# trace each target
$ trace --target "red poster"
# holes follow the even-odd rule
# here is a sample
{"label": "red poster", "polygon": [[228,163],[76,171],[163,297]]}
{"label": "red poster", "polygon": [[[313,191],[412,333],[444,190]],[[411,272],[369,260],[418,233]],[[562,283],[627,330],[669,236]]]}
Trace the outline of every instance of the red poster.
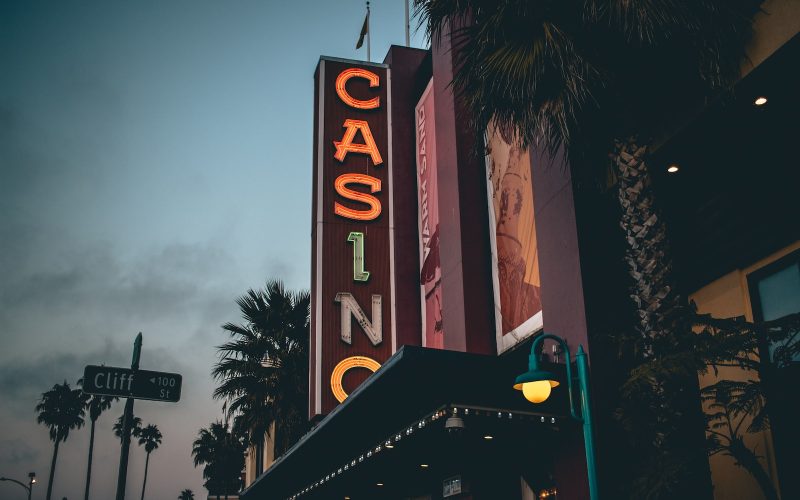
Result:
{"label": "red poster", "polygon": [[432,79],[415,108],[416,126],[416,149],[418,192],[418,204],[420,240],[422,327],[422,341],[424,347],[443,348],[443,327],[441,309],[441,272],[439,248],[439,208],[438,203],[436,149],[433,83]]}

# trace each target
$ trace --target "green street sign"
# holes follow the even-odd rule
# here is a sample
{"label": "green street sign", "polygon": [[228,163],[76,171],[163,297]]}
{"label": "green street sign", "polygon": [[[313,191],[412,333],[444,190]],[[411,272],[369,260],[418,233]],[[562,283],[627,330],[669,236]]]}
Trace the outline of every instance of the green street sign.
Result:
{"label": "green street sign", "polygon": [[181,392],[182,376],[174,373],[159,372],[116,367],[89,365],[85,368],[83,379],[83,392],[90,394],[159,401],[172,402],[179,401]]}

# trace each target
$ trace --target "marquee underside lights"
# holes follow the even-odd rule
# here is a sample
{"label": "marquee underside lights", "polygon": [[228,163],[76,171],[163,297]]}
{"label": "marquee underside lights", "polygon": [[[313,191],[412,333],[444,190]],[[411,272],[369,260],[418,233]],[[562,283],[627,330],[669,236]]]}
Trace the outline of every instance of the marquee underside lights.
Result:
{"label": "marquee underside lights", "polygon": [[343,389],[343,378],[345,373],[351,369],[358,368],[365,368],[374,373],[380,368],[380,364],[376,361],[370,358],[363,356],[352,356],[345,359],[338,363],[334,369],[331,378],[331,388],[336,399],[341,403],[349,396]]}
{"label": "marquee underside lights", "polygon": [[[462,416],[468,420],[474,418],[510,420],[519,420],[525,422],[538,422],[542,424],[550,424],[550,428],[558,430],[554,426],[557,422],[556,417],[536,413],[524,412],[511,412],[506,410],[472,407],[456,407],[446,406],[403,428],[398,430],[376,444],[367,448],[340,466],[333,466],[331,473],[326,473],[304,487],[291,496],[289,500],[294,500],[325,486],[328,482],[353,470],[383,453],[392,453],[391,449],[401,445],[400,441],[417,435],[424,429],[433,425],[438,421],[445,420],[450,416]],[[487,434],[482,437],[488,440],[494,437]],[[351,359],[358,357],[352,357],[342,361],[340,365]],[[421,464],[420,468],[427,468],[429,464]]]}

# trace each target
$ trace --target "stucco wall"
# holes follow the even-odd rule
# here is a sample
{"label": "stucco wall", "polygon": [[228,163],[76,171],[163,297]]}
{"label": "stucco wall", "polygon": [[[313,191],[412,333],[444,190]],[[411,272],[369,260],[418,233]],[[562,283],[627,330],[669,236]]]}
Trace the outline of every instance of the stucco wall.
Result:
{"label": "stucco wall", "polygon": [[800,0],[767,0],[761,6],[762,11],[755,16],[754,23],[754,35],[747,47],[747,53],[749,60],[744,62],[742,66],[743,76],[760,64],[779,48],[788,41],[800,31]]}
{"label": "stucco wall", "polygon": [[[777,260],[800,247],[799,241],[743,269],[736,270],[708,284],[694,293],[690,297],[697,305],[700,312],[723,318],[739,316],[744,316],[752,322],[753,316],[747,283],[748,274]],[[710,458],[715,500],[760,499],[764,498],[758,485],[746,470],[736,465],[732,458],[718,454]],[[766,470],[777,485],[777,475],[771,434],[767,431],[745,435],[745,442],[751,449],[755,449],[759,455],[763,456],[762,462]],[[737,368],[721,368],[717,377],[710,373],[700,377],[700,386],[704,387],[713,384],[719,379],[742,380],[756,376],[751,372],[746,372]]]}

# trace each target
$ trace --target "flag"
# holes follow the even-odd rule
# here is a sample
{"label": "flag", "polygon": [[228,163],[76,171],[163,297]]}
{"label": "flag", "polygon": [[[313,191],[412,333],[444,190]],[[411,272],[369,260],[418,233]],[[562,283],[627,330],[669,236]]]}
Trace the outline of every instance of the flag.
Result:
{"label": "flag", "polygon": [[362,47],[365,37],[368,33],[369,29],[369,10],[367,10],[363,25],[355,48],[358,49]]}

